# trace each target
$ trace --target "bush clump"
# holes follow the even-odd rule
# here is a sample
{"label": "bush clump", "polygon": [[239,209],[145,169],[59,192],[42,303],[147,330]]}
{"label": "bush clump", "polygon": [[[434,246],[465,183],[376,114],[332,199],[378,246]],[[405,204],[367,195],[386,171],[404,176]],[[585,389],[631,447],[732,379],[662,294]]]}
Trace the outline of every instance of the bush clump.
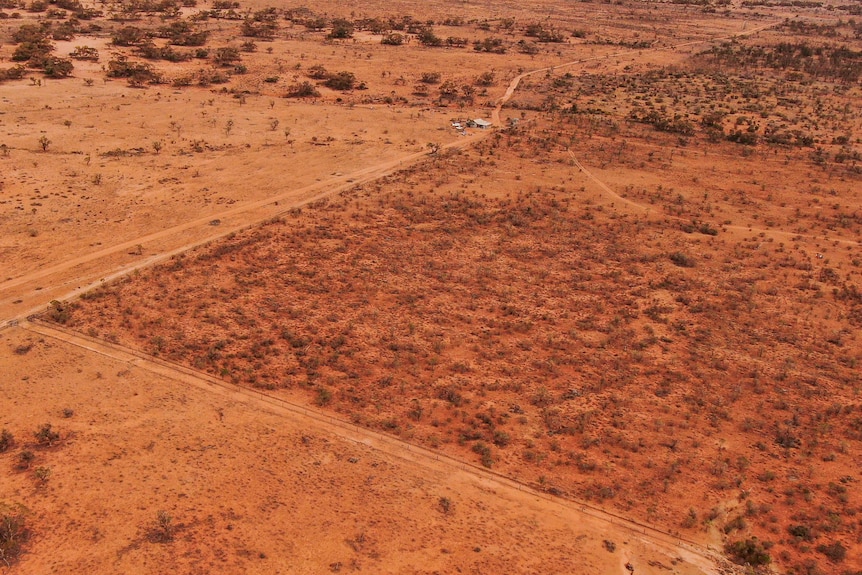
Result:
{"label": "bush clump", "polygon": [[771,558],[769,554],[762,543],[758,541],[756,536],[748,539],[727,543],[725,547],[726,554],[737,563],[743,565],[749,565],[754,567],[767,565],[771,563]]}

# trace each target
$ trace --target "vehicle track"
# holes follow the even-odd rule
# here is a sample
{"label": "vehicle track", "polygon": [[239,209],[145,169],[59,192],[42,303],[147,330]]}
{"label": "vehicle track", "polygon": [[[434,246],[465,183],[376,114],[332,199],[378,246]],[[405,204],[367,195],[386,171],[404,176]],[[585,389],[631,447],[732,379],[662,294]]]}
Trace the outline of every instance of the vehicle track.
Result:
{"label": "vehicle track", "polygon": [[[778,229],[763,228],[735,225],[722,225],[723,229],[739,232],[764,234],[792,238],[820,239],[830,242],[835,242],[859,247],[859,241],[843,238],[790,232]],[[621,196],[586,168],[575,156],[573,152],[569,151],[573,162],[584,175],[600,187],[604,193],[610,196],[615,200],[640,212],[646,214],[650,214],[652,206],[639,203]],[[662,214],[660,218],[689,222],[686,218]]]}
{"label": "vehicle track", "polygon": [[43,337],[53,339],[143,370],[231,399],[255,404],[281,416],[302,419],[303,424],[313,423],[318,429],[409,462],[449,474],[460,473],[463,478],[501,490],[514,491],[540,500],[546,505],[568,514],[576,521],[579,516],[588,516],[619,528],[649,544],[652,549],[660,549],[670,557],[679,557],[696,566],[707,575],[718,575],[723,558],[718,552],[697,542],[644,523],[632,520],[589,503],[557,495],[551,495],[534,487],[488,469],[400,439],[349,423],[318,409],[290,402],[279,397],[250,388],[231,384],[205,373],[149,355],[144,352],[94,338],[34,319],[21,322],[18,328]]}

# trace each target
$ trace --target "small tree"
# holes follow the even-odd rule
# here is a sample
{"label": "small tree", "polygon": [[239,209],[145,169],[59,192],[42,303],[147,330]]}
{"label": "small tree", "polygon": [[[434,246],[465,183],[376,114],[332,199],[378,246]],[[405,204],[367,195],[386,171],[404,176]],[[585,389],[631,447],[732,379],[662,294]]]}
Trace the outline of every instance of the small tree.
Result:
{"label": "small tree", "polygon": [[43,134],[38,141],[43,152],[46,152],[51,143],[51,141],[47,136]]}

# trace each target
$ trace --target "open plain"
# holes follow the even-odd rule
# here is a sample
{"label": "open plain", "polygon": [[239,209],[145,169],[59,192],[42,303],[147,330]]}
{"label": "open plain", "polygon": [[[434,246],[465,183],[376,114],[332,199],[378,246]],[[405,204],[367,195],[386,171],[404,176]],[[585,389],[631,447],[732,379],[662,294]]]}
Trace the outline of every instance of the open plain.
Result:
{"label": "open plain", "polygon": [[632,573],[858,573],[862,568],[860,363],[862,359],[862,29],[859,5],[824,2],[464,2],[268,5],[264,2],[0,2],[0,513],[0,567],[15,573]]}

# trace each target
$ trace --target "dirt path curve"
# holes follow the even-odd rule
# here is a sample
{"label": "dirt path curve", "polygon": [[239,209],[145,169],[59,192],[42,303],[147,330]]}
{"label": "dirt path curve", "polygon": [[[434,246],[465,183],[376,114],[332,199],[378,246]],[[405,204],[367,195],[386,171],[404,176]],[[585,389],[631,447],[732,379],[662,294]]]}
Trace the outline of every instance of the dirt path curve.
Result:
{"label": "dirt path curve", "polygon": [[576,523],[592,523],[597,528],[625,533],[627,537],[637,538],[653,549],[659,550],[671,558],[681,558],[705,574],[718,575],[722,556],[712,549],[697,542],[685,539],[647,524],[636,522],[587,503],[548,494],[493,471],[408,442],[395,437],[357,426],[310,407],[289,402],[279,397],[248,388],[233,385],[194,369],[153,357],[139,351],[93,338],[38,321],[23,321],[18,327],[29,332],[65,343],[206,391],[226,398],[256,405],[278,415],[300,420],[303,425],[310,426],[420,466],[438,471],[500,491],[505,490],[507,496],[517,501],[526,499],[569,517]]}
{"label": "dirt path curve", "polygon": [[[764,234],[776,237],[793,238],[819,239],[829,242],[834,242],[854,246],[862,245],[859,241],[843,238],[827,236],[819,236],[775,229],[763,228],[735,225],[722,225],[723,229],[738,232]],[[591,172],[569,151],[572,160],[582,173],[602,189],[605,194],[638,212],[649,215],[653,206],[636,202],[619,195],[610,187]],[[661,214],[661,219],[671,219],[686,222],[691,220],[681,217],[673,216],[666,214]]]}

